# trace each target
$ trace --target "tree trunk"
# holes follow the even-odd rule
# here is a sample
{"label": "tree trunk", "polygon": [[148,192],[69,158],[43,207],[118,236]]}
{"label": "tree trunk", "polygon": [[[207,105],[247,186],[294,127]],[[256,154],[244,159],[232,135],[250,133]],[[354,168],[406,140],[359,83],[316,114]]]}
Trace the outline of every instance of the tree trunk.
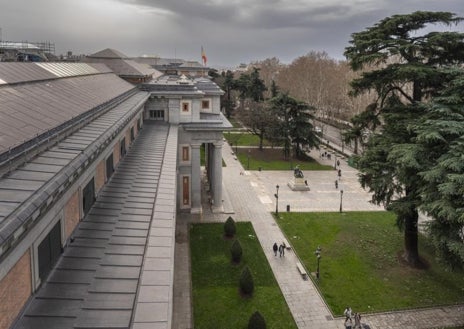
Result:
{"label": "tree trunk", "polygon": [[264,133],[261,129],[261,133],[259,135],[259,150],[262,151],[263,149],[263,145]]}
{"label": "tree trunk", "polygon": [[404,248],[405,248],[402,258],[410,265],[416,267],[420,267],[423,265],[420,259],[418,249],[418,214],[417,209],[412,210],[407,218],[405,218],[404,226],[405,230],[404,235]]}

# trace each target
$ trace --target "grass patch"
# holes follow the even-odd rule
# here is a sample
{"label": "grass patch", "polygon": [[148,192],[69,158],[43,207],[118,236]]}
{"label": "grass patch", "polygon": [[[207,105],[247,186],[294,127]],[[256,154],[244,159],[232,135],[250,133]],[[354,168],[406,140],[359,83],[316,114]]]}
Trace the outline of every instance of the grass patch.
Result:
{"label": "grass patch", "polygon": [[[238,238],[243,249],[243,257],[240,264],[236,265],[231,262],[230,247],[234,240],[227,240],[223,238],[223,223],[205,224],[195,224],[191,226],[190,233],[191,261],[194,323],[196,329],[216,328],[227,329],[246,329],[251,314],[258,310],[265,318],[268,328],[296,328],[293,318],[283,297],[251,224],[247,222],[237,222],[236,225]],[[239,279],[242,269],[246,264],[252,272],[255,286],[255,290],[252,298],[241,298],[239,291]]]}
{"label": "grass patch", "polygon": [[[259,137],[255,135],[248,133],[240,133],[226,132],[228,133],[224,133],[224,137],[233,148],[236,146],[253,146],[258,147],[259,145]],[[271,146],[271,143],[265,139],[263,141],[263,146]]]}
{"label": "grass patch", "polygon": [[388,212],[347,212],[345,213],[280,213],[278,222],[294,249],[309,271],[316,272],[317,262],[314,252],[319,244],[322,249],[320,268],[321,280],[318,284],[323,295],[334,314],[341,315],[346,305],[350,305],[355,312],[372,312],[460,303],[464,303],[464,273],[450,273],[436,262],[432,249],[424,236],[420,236],[419,250],[421,256],[429,262],[430,266],[427,270],[412,269],[401,263],[397,256],[403,247],[403,235],[395,225],[395,215]]}
{"label": "grass patch", "polygon": [[245,169],[253,170],[257,170],[261,167],[262,170],[293,170],[297,164],[301,170],[333,170],[333,166],[322,165],[308,156],[306,160],[297,159],[292,157],[287,160],[284,159],[282,149],[265,149],[261,151],[259,149],[253,148],[247,149],[243,148],[238,150],[237,157]]}

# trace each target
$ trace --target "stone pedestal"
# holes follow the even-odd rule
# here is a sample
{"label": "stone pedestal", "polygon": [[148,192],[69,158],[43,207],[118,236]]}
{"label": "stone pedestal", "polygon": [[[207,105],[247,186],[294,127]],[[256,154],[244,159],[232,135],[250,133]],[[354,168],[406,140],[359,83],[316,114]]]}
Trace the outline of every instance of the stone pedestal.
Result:
{"label": "stone pedestal", "polygon": [[305,178],[300,178],[292,177],[294,178],[290,181],[289,181],[287,185],[289,186],[291,190],[296,191],[308,191],[310,190],[309,186],[305,184]]}

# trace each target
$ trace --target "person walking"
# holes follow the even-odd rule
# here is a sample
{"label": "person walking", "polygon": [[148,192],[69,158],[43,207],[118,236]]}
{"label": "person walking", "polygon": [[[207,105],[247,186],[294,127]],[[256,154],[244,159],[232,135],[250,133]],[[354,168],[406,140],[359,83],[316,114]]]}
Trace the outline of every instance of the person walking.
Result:
{"label": "person walking", "polygon": [[341,179],[341,169],[338,169],[338,178]]}
{"label": "person walking", "polygon": [[278,247],[276,241],[273,246],[273,250],[276,257],[277,255]]}
{"label": "person walking", "polygon": [[282,245],[279,245],[278,249],[279,251],[279,257],[282,257],[283,252],[283,248]]}
{"label": "person walking", "polygon": [[285,252],[286,246],[285,242],[282,242],[282,246],[281,244],[282,248],[282,256],[285,256]]}
{"label": "person walking", "polygon": [[348,305],[345,309],[343,314],[345,315],[345,322],[349,320],[351,323],[352,321],[352,310]]}
{"label": "person walking", "polygon": [[354,316],[355,322],[354,329],[362,329],[361,322],[361,314],[359,313],[355,313]]}
{"label": "person walking", "polygon": [[335,180],[335,188],[338,189],[338,180]]}

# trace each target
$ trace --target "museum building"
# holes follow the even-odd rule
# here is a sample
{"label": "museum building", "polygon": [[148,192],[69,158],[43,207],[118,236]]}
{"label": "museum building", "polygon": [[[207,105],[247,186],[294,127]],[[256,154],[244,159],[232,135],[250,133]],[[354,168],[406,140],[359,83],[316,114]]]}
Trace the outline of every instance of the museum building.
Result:
{"label": "museum building", "polygon": [[[171,328],[173,289],[176,213],[181,212],[202,213],[202,175],[204,175],[213,211],[222,212],[222,153],[223,131],[232,128],[220,111],[221,89],[205,76],[166,75],[142,64],[134,64],[117,51],[106,50],[87,63],[0,63],[0,328]],[[113,68],[103,64],[105,56],[111,57]],[[205,150],[203,172],[201,166],[201,147]],[[124,74],[118,74],[118,65],[125,68]]]}

